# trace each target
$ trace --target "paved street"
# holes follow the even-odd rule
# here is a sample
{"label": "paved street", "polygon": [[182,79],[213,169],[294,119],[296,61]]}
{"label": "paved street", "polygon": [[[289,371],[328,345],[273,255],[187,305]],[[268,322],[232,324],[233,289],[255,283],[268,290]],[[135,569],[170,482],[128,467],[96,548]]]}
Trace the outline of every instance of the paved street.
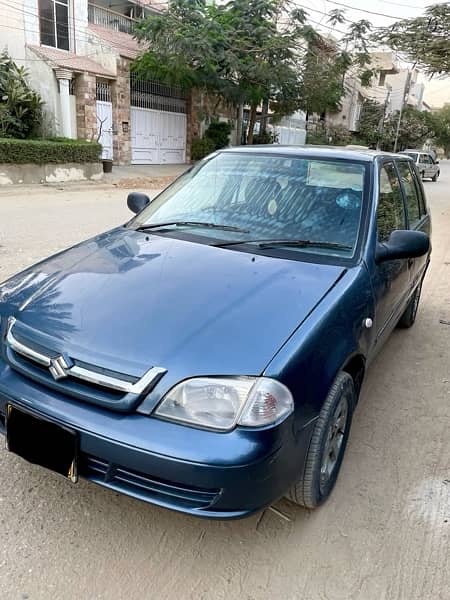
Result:
{"label": "paved street", "polygon": [[[410,330],[396,331],[368,373],[354,421],[347,453],[335,492],[329,502],[314,513],[303,510],[282,499],[276,507],[291,519],[286,521],[272,511],[239,522],[204,522],[135,501],[83,481],[76,486],[28,464],[0,449],[0,600],[94,599],[221,600],[449,600],[450,592],[450,302],[450,162],[443,162],[440,182],[425,184],[434,221],[432,266],[425,283],[417,324]],[[127,219],[126,190],[88,186],[78,189],[0,190],[0,280],[43,257]]]}

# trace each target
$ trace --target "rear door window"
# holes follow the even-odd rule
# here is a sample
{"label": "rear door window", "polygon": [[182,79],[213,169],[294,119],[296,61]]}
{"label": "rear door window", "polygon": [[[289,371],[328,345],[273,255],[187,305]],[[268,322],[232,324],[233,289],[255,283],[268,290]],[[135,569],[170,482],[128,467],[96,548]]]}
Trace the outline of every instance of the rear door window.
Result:
{"label": "rear door window", "polygon": [[402,161],[398,161],[397,166],[405,196],[405,201],[410,229],[414,228],[420,220],[419,198],[415,183],[414,182],[412,172],[408,164]]}
{"label": "rear door window", "polygon": [[379,193],[377,216],[378,239],[380,242],[387,241],[390,235],[394,230],[405,229],[405,215],[404,206],[399,179],[393,163],[387,163],[380,169]]}

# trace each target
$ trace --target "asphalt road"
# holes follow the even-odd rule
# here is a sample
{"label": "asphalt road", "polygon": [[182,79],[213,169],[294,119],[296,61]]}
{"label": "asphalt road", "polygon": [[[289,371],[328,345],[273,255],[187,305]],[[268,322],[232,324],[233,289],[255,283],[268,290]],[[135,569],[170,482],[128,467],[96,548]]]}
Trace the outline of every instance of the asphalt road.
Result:
{"label": "asphalt road", "polygon": [[[75,486],[0,449],[0,599],[51,599],[266,600],[449,600],[450,596],[450,327],[439,320],[450,322],[450,163],[443,163],[440,182],[425,184],[434,221],[432,266],[426,279],[418,320],[411,330],[396,331],[372,366],[365,383],[339,481],[331,500],[316,512],[305,511],[282,499],[276,507],[290,518],[289,522],[271,511],[242,521],[228,522],[201,521],[135,501],[83,481]],[[40,258],[126,219],[125,191],[88,186],[82,189],[13,189],[0,191],[0,281]]]}

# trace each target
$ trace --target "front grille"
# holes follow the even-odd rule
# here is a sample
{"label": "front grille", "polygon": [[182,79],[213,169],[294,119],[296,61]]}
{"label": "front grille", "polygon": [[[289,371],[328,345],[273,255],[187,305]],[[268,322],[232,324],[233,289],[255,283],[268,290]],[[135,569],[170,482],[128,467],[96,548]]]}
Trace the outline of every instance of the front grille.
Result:
{"label": "front grille", "polygon": [[198,508],[206,508],[213,504],[220,493],[220,489],[203,489],[181,486],[176,484],[151,477],[146,474],[137,472],[103,460],[97,457],[89,455],[81,456],[79,472],[81,476],[89,480],[145,501],[193,509]]}
{"label": "front grille", "polygon": [[8,320],[5,349],[5,358],[12,368],[33,380],[81,400],[118,410],[130,410],[138,403],[139,399],[153,387],[165,373],[165,369],[153,366],[140,376],[113,371],[103,366],[87,363],[78,356],[70,356],[55,349],[62,344],[39,331],[37,331],[11,317]]}
{"label": "front grille", "polygon": [[113,407],[115,403],[123,399],[124,395],[122,392],[103,388],[93,383],[87,382],[83,382],[73,379],[66,379],[59,381],[55,381],[47,368],[8,348],[6,355],[8,362],[12,368],[24,375],[50,388],[61,391],[68,395],[78,399],[97,404],[103,404],[107,403]]}

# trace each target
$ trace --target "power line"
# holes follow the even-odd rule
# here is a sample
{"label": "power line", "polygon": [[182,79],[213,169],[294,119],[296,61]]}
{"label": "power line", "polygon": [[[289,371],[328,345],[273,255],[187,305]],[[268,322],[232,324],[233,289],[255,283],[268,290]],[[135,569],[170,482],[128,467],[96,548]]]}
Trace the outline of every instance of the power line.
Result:
{"label": "power line", "polygon": [[364,13],[378,16],[382,16],[396,21],[401,20],[404,18],[402,17],[397,17],[383,13],[368,10],[354,7],[350,5],[336,1],[337,0],[328,0],[329,3],[336,5],[344,7],[348,9],[353,10]]}

